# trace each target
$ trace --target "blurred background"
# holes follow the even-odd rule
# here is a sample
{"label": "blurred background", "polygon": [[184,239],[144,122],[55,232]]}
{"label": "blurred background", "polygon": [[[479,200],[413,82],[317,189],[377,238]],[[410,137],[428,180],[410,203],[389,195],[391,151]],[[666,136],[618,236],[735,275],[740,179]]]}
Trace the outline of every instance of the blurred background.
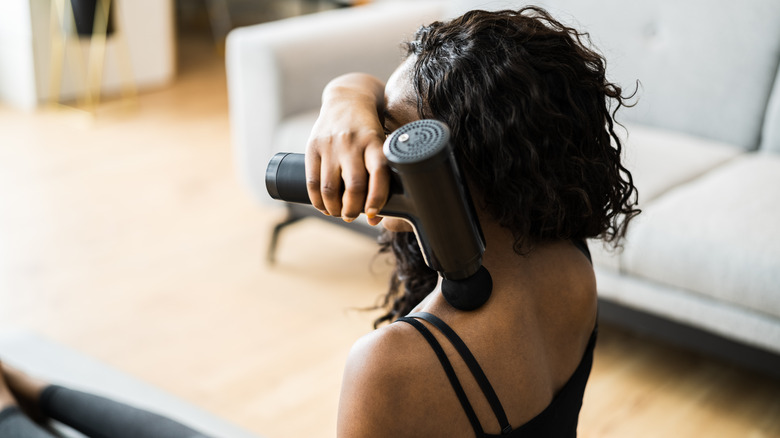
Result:
{"label": "blurred background", "polygon": [[[271,438],[333,436],[342,368],[352,342],[371,330],[379,297],[385,291],[392,266],[371,237],[318,220],[304,220],[282,234],[274,266],[265,261],[272,228],[286,213],[281,206],[258,203],[242,183],[234,165],[225,62],[225,39],[230,29],[337,9],[361,7],[360,2],[313,0],[138,0],[113,2],[112,26],[107,26],[104,56],[97,67],[89,66],[89,51],[101,42],[95,31],[74,41],[54,22],[56,0],[4,0],[0,6],[0,331],[30,331],[87,355],[255,433]],[[581,418],[580,435],[586,437],[665,436],[780,437],[780,382],[774,377],[608,323],[602,325],[595,363]],[[74,53],[80,50],[85,57],[80,67]],[[51,54],[59,49],[64,55],[61,63]]]}

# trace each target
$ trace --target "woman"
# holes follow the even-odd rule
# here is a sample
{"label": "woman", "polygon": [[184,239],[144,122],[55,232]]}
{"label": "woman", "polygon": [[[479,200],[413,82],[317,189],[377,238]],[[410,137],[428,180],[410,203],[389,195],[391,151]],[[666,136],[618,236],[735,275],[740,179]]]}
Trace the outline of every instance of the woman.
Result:
{"label": "woman", "polygon": [[[377,330],[355,343],[346,366],[339,409],[338,430],[339,437],[463,437],[509,434],[513,436],[574,436],[583,393],[590,370],[596,330],[597,302],[595,277],[584,239],[598,237],[617,244],[636,213],[636,191],[629,173],[620,162],[621,143],[614,130],[614,113],[623,103],[620,87],[605,80],[605,60],[586,46],[587,36],[561,24],[541,9],[530,7],[517,11],[490,12],[472,11],[452,21],[422,27],[408,46],[408,56],[385,85],[369,75],[351,74],[335,79],[324,89],[322,110],[307,147],[307,184],[311,201],[322,213],[352,221],[363,209],[372,225],[381,222],[392,232],[384,244],[396,254],[397,266],[386,301],[388,313],[377,322],[401,320]],[[386,134],[421,117],[443,121],[451,128],[455,154],[469,184],[486,241],[483,264],[493,277],[493,294],[484,306],[465,313],[452,308],[440,294],[437,273],[425,267],[410,226],[402,220],[376,216],[387,199],[389,177],[381,147]]]}
{"label": "woman", "polygon": [[[388,312],[376,322],[398,320],[362,338],[352,349],[344,373],[337,432],[340,437],[467,437],[506,434],[513,436],[573,436],[592,359],[596,328],[596,283],[584,239],[598,237],[617,244],[637,211],[632,177],[620,162],[621,143],[614,131],[614,113],[623,103],[620,87],[606,81],[604,59],[584,45],[583,35],[557,22],[544,11],[533,7],[495,13],[472,11],[459,18],[421,28],[409,45],[408,57],[385,84],[362,73],[335,78],[323,92],[323,106],[307,149],[307,184],[312,203],[324,213],[353,221],[363,209],[374,226],[381,221],[390,232],[383,247],[395,253],[397,265],[386,300]],[[387,199],[389,175],[381,149],[386,133],[419,118],[434,118],[449,124],[457,159],[468,180],[486,242],[483,264],[493,276],[493,293],[485,305],[471,312],[455,311],[440,295],[437,273],[426,268],[409,225],[400,220],[376,216]],[[94,436],[199,436],[196,432],[169,420],[113,402],[30,379],[22,373],[4,367],[0,385],[0,433],[10,430],[20,438],[50,436],[23,416],[16,403],[26,405],[32,416],[71,415]]]}

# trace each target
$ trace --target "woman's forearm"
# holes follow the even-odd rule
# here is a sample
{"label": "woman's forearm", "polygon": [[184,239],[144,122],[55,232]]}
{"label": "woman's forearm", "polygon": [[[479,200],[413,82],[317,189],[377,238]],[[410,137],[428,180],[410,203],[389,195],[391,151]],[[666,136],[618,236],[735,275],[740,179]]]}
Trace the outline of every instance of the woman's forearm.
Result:
{"label": "woman's forearm", "polygon": [[323,106],[330,106],[334,104],[342,104],[346,102],[363,102],[373,104],[380,116],[384,105],[384,89],[385,85],[383,81],[376,77],[365,73],[349,73],[335,78],[328,83],[323,92],[322,97]]}

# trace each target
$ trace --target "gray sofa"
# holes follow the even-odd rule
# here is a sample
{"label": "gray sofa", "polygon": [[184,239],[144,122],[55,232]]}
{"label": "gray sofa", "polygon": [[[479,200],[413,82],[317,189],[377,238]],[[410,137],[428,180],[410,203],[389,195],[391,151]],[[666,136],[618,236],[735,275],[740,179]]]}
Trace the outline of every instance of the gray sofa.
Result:
{"label": "gray sofa", "polygon": [[[604,251],[599,242],[592,242],[601,301],[708,334],[776,357],[780,352],[780,73],[780,3],[776,0],[746,0],[737,7],[719,0],[660,0],[640,5],[616,0],[561,0],[537,2],[562,20],[589,32],[596,46],[607,56],[609,77],[631,92],[640,80],[636,107],[623,110],[618,119],[627,126],[626,159],[638,185],[643,213],[631,227],[622,252]],[[456,14],[468,8],[518,6],[518,2],[413,2],[386,1],[359,8],[328,12],[234,30],[227,40],[227,63],[231,123],[237,168],[248,188],[260,202],[268,202],[263,180],[266,161],[277,151],[302,151],[310,128],[316,118],[321,89],[332,76],[349,71],[365,71],[386,78],[400,60],[400,42],[422,23]]]}

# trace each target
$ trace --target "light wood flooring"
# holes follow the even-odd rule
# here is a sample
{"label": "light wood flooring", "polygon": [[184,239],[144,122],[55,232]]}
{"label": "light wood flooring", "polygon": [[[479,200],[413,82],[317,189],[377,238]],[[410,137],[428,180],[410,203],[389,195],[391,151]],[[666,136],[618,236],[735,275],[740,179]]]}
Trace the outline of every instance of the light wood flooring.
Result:
{"label": "light wood flooring", "polygon": [[[271,226],[281,217],[281,210],[258,206],[237,179],[232,161],[223,60],[206,40],[182,43],[179,77],[170,87],[142,94],[134,111],[110,102],[103,105],[95,121],[69,112],[22,112],[0,106],[0,330],[23,328],[43,334],[269,438],[327,437],[335,435],[335,417],[342,367],[350,345],[370,329],[375,313],[358,310],[372,305],[385,288],[389,261],[375,258],[375,245],[370,239],[320,221],[305,221],[283,234],[276,267],[263,263]],[[780,383],[607,326],[602,329],[581,418],[580,437],[780,437]]]}

